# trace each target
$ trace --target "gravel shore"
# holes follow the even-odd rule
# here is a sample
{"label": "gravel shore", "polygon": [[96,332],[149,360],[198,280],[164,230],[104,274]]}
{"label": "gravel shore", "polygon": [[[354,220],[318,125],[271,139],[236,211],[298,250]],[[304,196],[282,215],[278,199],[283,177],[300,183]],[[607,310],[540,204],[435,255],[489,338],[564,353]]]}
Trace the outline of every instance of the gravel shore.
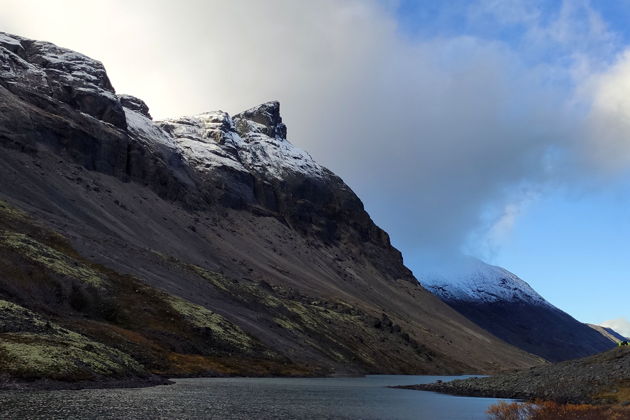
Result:
{"label": "gravel shore", "polygon": [[529,369],[509,372],[489,377],[476,378],[398,387],[400,388],[439,392],[456,395],[504,398],[522,399],[526,400],[541,399],[565,403],[613,403],[630,404],[628,393],[630,386],[630,347],[616,349],[590,357],[549,365],[534,367]]}

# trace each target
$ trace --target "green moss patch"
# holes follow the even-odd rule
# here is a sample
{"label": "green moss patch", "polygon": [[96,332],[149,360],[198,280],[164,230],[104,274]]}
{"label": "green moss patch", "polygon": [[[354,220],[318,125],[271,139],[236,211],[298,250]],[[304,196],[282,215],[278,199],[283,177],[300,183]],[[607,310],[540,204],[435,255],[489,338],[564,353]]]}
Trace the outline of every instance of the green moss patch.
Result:
{"label": "green moss patch", "polygon": [[27,309],[7,301],[0,300],[0,326],[10,324],[19,324],[23,327],[21,332],[0,332],[0,359],[3,365],[2,371],[16,377],[28,379],[47,378],[62,380],[83,380],[106,376],[120,377],[132,375],[146,374],[142,366],[127,354],[45,320]]}
{"label": "green moss patch", "polygon": [[6,247],[15,251],[25,258],[35,263],[40,264],[59,275],[66,276],[76,279],[96,287],[104,287],[105,281],[98,272],[76,260],[24,234],[2,230],[0,233],[0,246]]}
{"label": "green moss patch", "polygon": [[216,340],[224,342],[236,348],[250,350],[254,348],[256,343],[254,339],[238,327],[230,322],[220,315],[211,311],[206,308],[176,297],[170,296],[166,299],[172,308],[186,319],[190,324],[199,329],[206,329]]}

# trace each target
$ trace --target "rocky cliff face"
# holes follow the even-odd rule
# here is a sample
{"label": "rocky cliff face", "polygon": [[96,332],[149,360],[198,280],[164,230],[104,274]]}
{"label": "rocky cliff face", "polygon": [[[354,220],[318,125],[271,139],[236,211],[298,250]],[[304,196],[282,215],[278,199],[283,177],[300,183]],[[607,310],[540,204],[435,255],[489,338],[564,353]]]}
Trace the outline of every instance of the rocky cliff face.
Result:
{"label": "rocky cliff face", "polygon": [[0,33],[0,39],[2,67],[0,73],[3,86],[18,96],[27,97],[38,105],[45,107],[53,104],[50,100],[60,102],[72,108],[120,128],[126,128],[126,119],[120,102],[116,96],[102,64],[81,54],[58,47],[51,43],[36,41]]}
{"label": "rocky cliff face", "polygon": [[463,262],[458,269],[440,273],[427,273],[422,276],[422,284],[446,303],[494,335],[524,350],[554,362],[588,356],[611,349],[614,345],[609,338],[589,326],[578,321],[548,302],[527,283],[514,274],[500,267],[492,266],[471,258]]}
{"label": "rocky cliff face", "polygon": [[[278,102],[270,102],[233,116],[218,112],[153,122],[146,104],[136,97],[116,94],[100,62],[53,45],[0,33],[0,198],[5,200],[0,213],[0,299],[20,314],[31,312],[81,336],[77,341],[101,343],[109,347],[92,357],[116,358],[120,351],[129,359],[104,373],[85,368],[76,358],[64,361],[71,373],[52,375],[62,379],[118,374],[125,363],[138,372],[178,375],[203,374],[327,374],[334,372],[483,372],[534,364],[541,361],[494,338],[421,288],[384,232],[373,223],[359,199],[343,181],[288,141]],[[19,358],[30,352],[14,350],[21,345],[35,352],[48,342],[43,331],[25,341],[25,331],[0,332],[0,358]],[[24,377],[51,376],[48,364],[31,363],[28,371],[14,370],[9,373]]]}

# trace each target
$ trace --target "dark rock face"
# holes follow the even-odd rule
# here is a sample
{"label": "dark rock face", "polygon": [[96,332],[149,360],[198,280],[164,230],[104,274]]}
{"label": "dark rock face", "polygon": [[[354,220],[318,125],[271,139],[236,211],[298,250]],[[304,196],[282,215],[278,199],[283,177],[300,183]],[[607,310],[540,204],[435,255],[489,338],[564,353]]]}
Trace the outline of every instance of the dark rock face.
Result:
{"label": "dark rock face", "polygon": [[[186,203],[193,194],[189,192],[192,185],[180,163],[181,159],[176,152],[162,148],[150,149],[127,131],[127,123],[122,103],[116,95],[102,64],[81,54],[61,48],[46,42],[34,41],[11,35],[0,33],[0,136],[0,144],[23,151],[34,153],[50,150],[63,154],[90,170],[95,170],[127,181],[132,180],[150,186],[164,198],[181,200]],[[148,108],[140,99],[124,96],[124,100],[127,105],[148,115]]]}
{"label": "dark rock face", "polygon": [[224,112],[211,112],[192,117],[186,117],[158,122],[159,127],[172,138],[190,167],[207,202],[237,209],[251,209],[256,212],[277,218],[303,235],[314,237],[327,244],[338,243],[363,243],[376,264],[382,269],[394,273],[394,277],[415,282],[412,273],[403,265],[401,254],[391,246],[388,235],[375,225],[365,210],[362,202],[340,178],[314,161],[307,153],[298,149],[286,140],[286,128],[279,115],[279,102],[268,102],[236,115],[232,118]]}
{"label": "dark rock face", "polygon": [[234,116],[235,125],[237,130],[240,134],[244,134],[252,130],[251,126],[246,123],[249,121],[257,123],[263,126],[260,131],[270,137],[277,137],[282,139],[286,139],[287,133],[286,125],[282,121],[280,114],[280,104],[276,101],[271,101]]}
{"label": "dark rock face", "polygon": [[4,87],[0,85],[0,143],[24,151],[35,152],[47,148],[64,152],[87,168],[124,178],[127,159],[128,138],[121,132],[109,126],[101,125],[95,120],[79,114],[71,113],[70,109],[64,105],[58,107],[57,114],[53,116],[46,112],[50,109],[51,102],[47,102],[45,110],[23,100]]}
{"label": "dark rock face", "polygon": [[102,63],[77,53],[60,48],[47,42],[35,41],[0,33],[0,44],[3,48],[0,54],[1,71],[0,79],[5,87],[22,98],[44,95],[50,98],[64,103],[80,111],[120,128],[126,128],[126,119],[121,105],[108,78]]}
{"label": "dark rock face", "polygon": [[153,119],[152,118],[149,112],[149,108],[146,103],[142,100],[136,97],[129,95],[117,95],[120,101],[122,106],[131,110],[139,113],[149,119]]}

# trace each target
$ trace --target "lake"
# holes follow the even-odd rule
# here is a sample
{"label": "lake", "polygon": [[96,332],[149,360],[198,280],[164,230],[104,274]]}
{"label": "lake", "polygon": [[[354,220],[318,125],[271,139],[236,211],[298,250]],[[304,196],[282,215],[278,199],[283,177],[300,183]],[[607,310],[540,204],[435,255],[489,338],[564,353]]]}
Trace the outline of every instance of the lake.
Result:
{"label": "lake", "polygon": [[469,420],[486,419],[485,410],[498,399],[458,397],[420,391],[385,388],[391,385],[406,385],[454,379],[454,377],[432,376],[373,375],[359,378],[196,378],[176,379],[176,385],[131,389],[99,389],[71,391],[0,391],[0,419],[186,419],[197,418],[220,419],[386,419]]}

